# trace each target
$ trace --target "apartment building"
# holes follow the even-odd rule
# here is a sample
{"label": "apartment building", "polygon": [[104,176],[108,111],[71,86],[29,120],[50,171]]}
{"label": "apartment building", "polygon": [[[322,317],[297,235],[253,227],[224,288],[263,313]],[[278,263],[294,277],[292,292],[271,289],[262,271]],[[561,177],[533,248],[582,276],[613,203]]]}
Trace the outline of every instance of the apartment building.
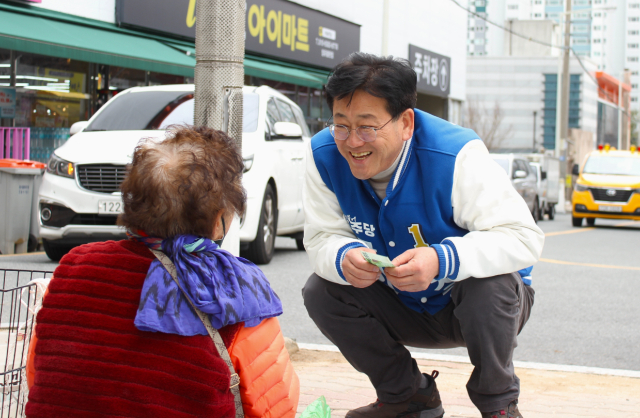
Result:
{"label": "apartment building", "polygon": [[[596,64],[597,70],[606,72],[619,79],[624,79],[624,70],[630,71],[632,88],[631,99],[632,110],[640,110],[640,96],[638,88],[640,80],[640,0],[572,0],[571,45],[577,56],[588,58]],[[515,31],[513,22],[532,20],[549,20],[559,25],[557,30],[561,32],[564,21],[564,0],[471,0],[468,4],[468,8],[482,17]],[[519,55],[514,52],[514,45],[508,42],[509,33],[469,13],[467,51],[469,56],[508,56]],[[558,43],[563,38],[556,38]]]}

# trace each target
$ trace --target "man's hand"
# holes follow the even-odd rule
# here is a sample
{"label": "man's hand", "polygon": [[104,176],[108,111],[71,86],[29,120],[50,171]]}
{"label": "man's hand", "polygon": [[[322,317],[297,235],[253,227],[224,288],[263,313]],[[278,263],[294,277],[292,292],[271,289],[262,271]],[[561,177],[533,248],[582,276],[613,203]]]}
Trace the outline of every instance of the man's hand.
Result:
{"label": "man's hand", "polygon": [[419,292],[427,289],[433,280],[438,275],[439,269],[439,262],[436,250],[429,247],[422,247],[408,250],[401,254],[392,261],[396,268],[385,268],[385,274],[388,280],[399,290],[410,292]]}
{"label": "man's hand", "polygon": [[367,252],[376,253],[376,251],[368,248],[360,247],[348,250],[342,262],[342,270],[347,282],[357,288],[365,288],[376,282],[381,273],[379,268],[367,262],[363,257],[361,252]]}

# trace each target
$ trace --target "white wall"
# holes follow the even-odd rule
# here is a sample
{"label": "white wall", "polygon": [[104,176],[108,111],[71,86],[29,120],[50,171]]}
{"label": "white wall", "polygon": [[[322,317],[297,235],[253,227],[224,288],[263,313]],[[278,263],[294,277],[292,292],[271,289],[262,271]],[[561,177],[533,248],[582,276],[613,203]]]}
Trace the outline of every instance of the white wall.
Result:
{"label": "white wall", "polygon": [[34,3],[34,5],[44,8],[60,12],[108,22],[115,23],[115,18],[116,0],[42,0],[42,3],[38,4]]}
{"label": "white wall", "polygon": [[[531,149],[533,145],[533,112],[537,111],[536,142],[540,146],[543,142],[544,74],[558,73],[558,57],[469,57],[468,62],[467,86],[468,102],[475,102],[486,109],[492,109],[497,101],[500,105],[505,118],[502,123],[503,129],[511,128],[511,134],[499,147],[506,149]],[[596,133],[597,117],[597,87],[583,71],[576,59],[570,61],[570,74],[582,73],[580,129]],[[583,58],[583,62],[589,71],[595,70],[595,64]]]}
{"label": "white wall", "polygon": [[[389,21],[388,54],[408,59],[409,43],[452,58],[450,98],[464,101],[466,97],[466,57],[467,13],[448,0],[389,0]],[[376,54],[382,53],[383,0],[296,0],[295,2],[327,13],[361,25],[361,51]]]}
{"label": "white wall", "polygon": [[[504,49],[504,38],[505,34],[504,30],[494,25],[488,24],[487,31],[487,46],[486,50],[488,56],[502,56]],[[487,19],[499,25],[504,25],[507,18],[507,5],[505,0],[489,0],[487,4]]]}

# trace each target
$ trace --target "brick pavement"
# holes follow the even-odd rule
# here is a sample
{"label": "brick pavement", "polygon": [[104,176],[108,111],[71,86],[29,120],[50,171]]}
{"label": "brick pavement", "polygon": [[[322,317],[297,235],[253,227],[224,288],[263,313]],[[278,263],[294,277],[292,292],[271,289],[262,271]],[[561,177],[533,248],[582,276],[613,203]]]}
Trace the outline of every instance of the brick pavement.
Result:
{"label": "brick pavement", "polygon": [[[520,410],[525,418],[559,417],[568,418],[608,418],[613,417],[640,418],[640,378],[601,375],[516,368],[516,372],[521,380]],[[303,349],[292,355],[292,360],[301,384],[301,396],[298,411],[298,416],[309,403],[323,394],[332,410],[332,418],[344,417],[348,410],[373,402],[377,398],[368,378],[353,369],[340,353],[307,350]],[[418,359],[418,364],[423,372],[431,372],[434,368],[440,372],[437,382],[444,405],[446,418],[479,418],[480,414],[469,399],[464,386],[472,370],[471,364]]]}

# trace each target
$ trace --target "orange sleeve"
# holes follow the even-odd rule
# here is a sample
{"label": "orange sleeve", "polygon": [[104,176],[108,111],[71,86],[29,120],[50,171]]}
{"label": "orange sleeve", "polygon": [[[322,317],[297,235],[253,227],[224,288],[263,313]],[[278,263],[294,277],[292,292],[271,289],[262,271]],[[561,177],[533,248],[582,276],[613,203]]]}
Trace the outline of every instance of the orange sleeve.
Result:
{"label": "orange sleeve", "polygon": [[35,375],[34,359],[35,353],[35,346],[37,342],[35,327],[32,331],[31,341],[29,346],[27,359],[26,366],[26,375],[28,388],[31,389],[34,383]]}
{"label": "orange sleeve", "polygon": [[[35,358],[35,348],[37,340],[35,325],[32,331],[30,343],[28,350],[27,360],[26,365],[26,375],[28,388],[31,389],[34,383],[35,375],[34,356]],[[48,289],[46,289],[43,295],[43,301],[48,293]]]}
{"label": "orange sleeve", "polygon": [[297,410],[300,392],[299,381],[291,363],[284,341],[277,318],[270,318],[262,321],[260,325],[251,328],[243,327],[239,330],[229,348],[229,353],[235,369],[240,378],[240,390],[245,416],[249,418],[294,418]]}

